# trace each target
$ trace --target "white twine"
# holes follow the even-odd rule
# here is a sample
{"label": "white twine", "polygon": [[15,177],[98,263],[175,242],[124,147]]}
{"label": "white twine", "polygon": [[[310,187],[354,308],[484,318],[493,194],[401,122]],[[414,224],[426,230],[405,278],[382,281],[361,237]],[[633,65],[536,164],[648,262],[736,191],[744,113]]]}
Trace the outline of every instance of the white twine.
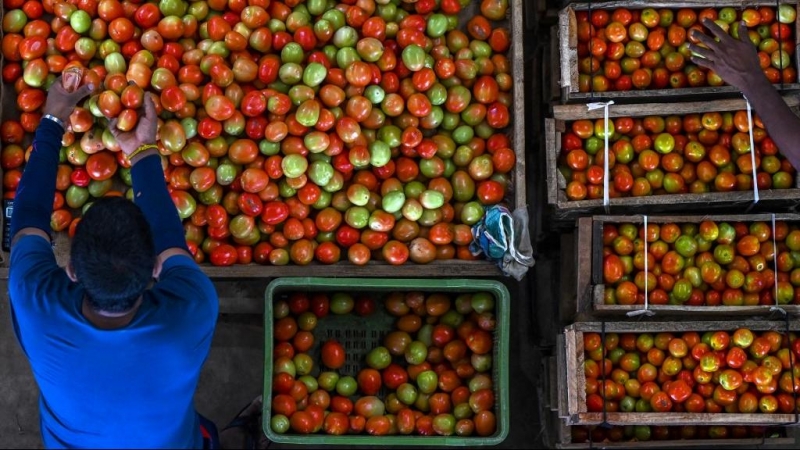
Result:
{"label": "white twine", "polygon": [[[748,99],[744,97],[747,107],[747,112],[749,133],[750,147],[752,171],[753,193],[754,199],[753,204],[759,203],[759,196],[757,178],[757,173],[755,149],[753,130],[752,108]],[[773,232],[774,230],[774,220],[773,222]]]}
{"label": "white twine", "polygon": [[648,216],[643,214],[644,232],[644,270],[645,274],[644,279],[644,309],[637,310],[628,312],[627,315],[631,317],[642,315],[652,316],[655,315],[655,311],[649,310],[649,286],[648,279],[649,281],[648,252],[648,243],[647,239],[648,233]]}
{"label": "white twine", "polygon": [[609,106],[614,104],[613,100],[606,102],[599,102],[586,104],[589,111],[600,109],[604,109],[604,170],[603,193],[603,205],[607,214],[609,211],[609,133],[608,127],[609,119]]}

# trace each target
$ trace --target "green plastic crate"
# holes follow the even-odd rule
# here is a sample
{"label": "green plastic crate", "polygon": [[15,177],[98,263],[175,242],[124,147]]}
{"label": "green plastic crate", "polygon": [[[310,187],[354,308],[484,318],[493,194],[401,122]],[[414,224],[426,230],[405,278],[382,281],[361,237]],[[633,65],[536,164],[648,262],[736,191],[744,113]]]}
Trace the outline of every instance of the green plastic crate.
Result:
{"label": "green plastic crate", "polygon": [[[505,286],[498,281],[467,279],[391,279],[327,278],[304,277],[276,279],[268,285],[265,295],[265,359],[263,430],[270,441],[281,443],[312,445],[368,445],[429,446],[481,446],[496,445],[505,440],[509,431],[509,387],[508,382],[509,326],[510,295]],[[346,364],[338,371],[343,374],[355,376],[367,352],[376,346],[381,345],[383,335],[390,330],[395,319],[383,309],[383,296],[394,291],[417,291],[426,293],[439,292],[451,294],[489,292],[495,296],[496,328],[494,332],[494,341],[492,375],[495,394],[495,411],[497,430],[494,435],[486,437],[396,435],[378,436],[363,435],[291,434],[278,434],[272,431],[270,424],[271,417],[273,348],[273,302],[293,292],[345,292],[354,294],[363,293],[373,294],[377,302],[376,312],[366,319],[352,314],[342,316],[330,315],[320,321],[314,331],[315,345],[308,353],[318,362],[321,343],[330,338],[337,338],[347,350]]]}

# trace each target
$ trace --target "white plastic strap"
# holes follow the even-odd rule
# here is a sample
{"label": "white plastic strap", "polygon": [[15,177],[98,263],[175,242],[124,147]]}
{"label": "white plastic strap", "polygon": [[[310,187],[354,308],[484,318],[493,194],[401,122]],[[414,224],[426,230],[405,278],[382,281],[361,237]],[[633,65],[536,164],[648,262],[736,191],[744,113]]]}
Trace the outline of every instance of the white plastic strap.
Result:
{"label": "white plastic strap", "polygon": [[778,300],[778,279],[777,275],[778,269],[777,259],[778,255],[778,248],[776,242],[776,238],[775,234],[776,228],[776,224],[775,213],[771,214],[772,229],[773,251],[774,277],[774,301],[775,305],[769,308],[772,313],[776,311],[786,315],[786,311],[779,305]]}
{"label": "white plastic strap", "polygon": [[644,231],[644,273],[645,271],[644,280],[644,301],[645,299],[644,309],[640,310],[630,311],[626,314],[631,317],[642,315],[652,316],[655,315],[655,311],[649,310],[649,285],[648,248],[648,215],[643,215]]}
{"label": "white plastic strap", "polygon": [[[752,172],[753,192],[754,198],[753,202],[754,204],[759,202],[759,196],[757,178],[757,172],[755,152],[756,151],[754,142],[753,127],[754,129],[752,114],[752,109],[749,100],[744,96],[747,107],[747,112],[751,157]],[[773,232],[774,230],[774,220],[773,222]]]}
{"label": "white plastic strap", "polygon": [[613,100],[606,102],[599,102],[586,104],[589,111],[600,109],[604,109],[604,170],[603,193],[603,205],[607,213],[609,209],[609,134],[608,130],[609,118],[609,106],[614,104]]}

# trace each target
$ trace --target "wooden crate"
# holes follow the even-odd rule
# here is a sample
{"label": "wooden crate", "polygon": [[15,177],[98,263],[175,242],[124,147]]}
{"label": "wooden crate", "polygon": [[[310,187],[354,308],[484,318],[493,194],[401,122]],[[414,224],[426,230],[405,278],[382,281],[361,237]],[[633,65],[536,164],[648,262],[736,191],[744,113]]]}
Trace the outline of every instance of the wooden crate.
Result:
{"label": "wooden crate", "polygon": [[[200,266],[208,276],[215,279],[294,276],[307,276],[311,273],[321,276],[339,277],[343,276],[356,277],[462,277],[466,276],[485,277],[502,277],[502,272],[494,263],[487,261],[454,260],[436,261],[423,265],[409,262],[401,266],[393,266],[383,262],[373,261],[364,266],[357,266],[345,261],[332,265],[313,263],[307,266],[288,265],[284,266],[260,265],[255,264],[218,267],[205,263]],[[511,33],[511,45],[508,56],[512,68],[514,117],[508,131],[516,156],[516,164],[512,173],[512,184],[506,199],[510,209],[527,208],[526,175],[524,64],[523,41],[524,27],[523,0],[510,0],[508,20],[504,24]],[[13,86],[0,83],[0,120],[19,117]],[[63,267],[69,259],[69,241],[66,233],[57,233],[54,237],[57,260]],[[0,280],[8,278],[9,253],[0,248]],[[468,19],[476,14],[480,4],[480,0],[474,0],[461,14],[461,21],[465,24]],[[0,213],[0,230],[6,222]],[[3,11],[0,7],[0,20]],[[0,58],[0,69],[3,64]]]}
{"label": "wooden crate", "polygon": [[[577,288],[575,293],[577,301],[575,313],[580,316],[591,315],[625,314],[631,311],[644,309],[644,305],[608,305],[604,303],[604,289],[602,269],[603,257],[602,228],[604,223],[628,223],[643,224],[643,216],[595,216],[578,219],[575,237],[574,268],[574,281]],[[673,315],[705,314],[710,315],[767,315],[772,313],[771,306],[703,306],[657,305],[650,304],[649,309],[658,313]],[[763,221],[769,224],[773,217],[769,214],[754,214],[750,215],[728,215],[706,216],[695,215],[677,216],[648,216],[648,223],[654,224],[673,223],[699,223],[705,220],[720,222],[743,222],[747,223]],[[775,214],[776,221],[800,223],[800,214]],[[800,312],[800,305],[781,305],[782,309],[791,314]]]}
{"label": "wooden crate", "polygon": [[[639,9],[650,8],[710,8],[733,7],[739,10],[749,7],[758,6],[775,7],[779,4],[797,5],[799,12],[798,0],[711,0],[680,1],[619,0],[615,1],[572,3],[559,13],[559,27],[558,31],[559,51],[559,58],[554,60],[554,65],[558,65],[558,73],[561,89],[561,103],[597,101],[601,99],[623,99],[631,101],[650,101],[654,98],[686,98],[699,96],[720,98],[739,95],[740,91],[733,86],[682,88],[632,90],[628,91],[611,91],[599,93],[579,92],[578,81],[579,77],[577,48],[578,44],[576,11],[602,10],[613,10],[617,8]],[[776,88],[787,91],[800,89],[800,83],[795,82],[790,84],[776,84]],[[800,32],[800,20],[795,25],[795,45]],[[800,59],[795,55],[794,66],[800,70]]]}
{"label": "wooden crate", "polygon": [[[794,189],[759,190],[760,201],[753,205],[753,191],[720,192],[653,195],[640,197],[610,198],[610,213],[625,214],[702,211],[741,212],[752,206],[752,211],[766,211],[770,209],[788,211],[800,204],[800,176],[796,176]],[[567,129],[567,123],[584,119],[602,119],[605,113],[602,109],[590,111],[583,105],[555,105],[553,109],[553,117],[545,120],[548,204],[554,207],[553,216],[556,221],[571,221],[582,216],[605,213],[602,199],[590,199],[575,201],[568,200],[565,191],[568,182],[558,168],[562,146],[562,135]],[[651,115],[683,115],[697,113],[737,111],[747,109],[744,98],[701,102],[636,104],[632,105],[610,105],[608,117],[643,117]],[[797,113],[800,97],[793,95],[784,96],[784,101]]]}
{"label": "wooden crate", "polygon": [[554,448],[571,450],[596,449],[648,449],[685,448],[728,447],[759,448],[763,446],[789,446],[797,443],[794,437],[786,436],[785,429],[783,435],[779,437],[749,438],[737,439],[733,438],[721,439],[695,439],[636,441],[602,442],[594,442],[572,443],[572,426],[567,425],[565,420],[561,420],[558,424],[558,441]]}
{"label": "wooden crate", "polygon": [[[562,372],[569,375],[559,379],[559,394],[565,399],[566,411],[560,409],[560,415],[566,416],[566,425],[597,425],[606,422],[611,425],[755,425],[778,426],[795,424],[797,420],[796,414],[753,414],[668,412],[664,413],[652,412],[647,413],[625,412],[588,412],[586,404],[583,336],[585,332],[601,333],[604,327],[606,333],[618,333],[701,332],[720,330],[733,331],[739,328],[747,328],[754,331],[773,331],[784,333],[787,328],[787,321],[742,320],[741,321],[671,322],[581,322],[568,326],[564,331],[564,368]],[[788,328],[792,331],[800,330],[800,321],[792,320],[788,324]]]}
{"label": "wooden crate", "polygon": [[556,348],[557,356],[543,359],[544,386],[543,390],[547,395],[543,402],[548,421],[549,429],[554,433],[552,445],[556,448],[563,449],[618,448],[671,448],[686,447],[690,448],[705,447],[728,447],[732,446],[752,448],[763,445],[794,445],[797,440],[783,429],[780,437],[765,438],[723,439],[658,440],[642,442],[634,441],[579,443],[572,443],[572,426],[567,424],[566,416],[560,417],[559,410],[566,410],[566,399],[559,387],[563,382],[558,381],[567,379],[565,363],[566,351],[565,334],[559,334]]}

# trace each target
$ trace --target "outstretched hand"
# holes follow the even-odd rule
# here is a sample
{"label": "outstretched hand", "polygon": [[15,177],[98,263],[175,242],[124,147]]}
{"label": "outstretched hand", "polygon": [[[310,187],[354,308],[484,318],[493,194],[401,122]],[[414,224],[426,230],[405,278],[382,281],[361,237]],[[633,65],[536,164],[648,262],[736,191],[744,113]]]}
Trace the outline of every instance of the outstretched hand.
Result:
{"label": "outstretched hand", "polygon": [[124,132],[117,128],[118,118],[111,119],[109,125],[109,130],[115,138],[120,146],[121,151],[128,156],[144,144],[155,144],[156,140],[157,127],[158,121],[154,102],[150,93],[145,93],[143,104],[144,114],[140,115],[135,130]]}
{"label": "outstretched hand", "polygon": [[733,24],[736,28],[739,38],[735,39],[710,19],[704,19],[703,24],[718,41],[707,35],[697,30],[692,31],[691,37],[696,39],[708,48],[704,48],[696,44],[690,44],[689,49],[695,54],[691,56],[691,61],[699,66],[713,71],[729,84],[744,92],[751,83],[764,77],[761,69],[756,47],[750,40],[746,26],[740,22]]}
{"label": "outstretched hand", "polygon": [[50,87],[45,105],[43,109],[43,114],[53,116],[61,120],[65,125],[68,121],[69,117],[80,100],[90,94],[93,90],[94,86],[90,85],[84,85],[80,87],[73,92],[69,92],[63,87],[61,75],[59,76]]}

